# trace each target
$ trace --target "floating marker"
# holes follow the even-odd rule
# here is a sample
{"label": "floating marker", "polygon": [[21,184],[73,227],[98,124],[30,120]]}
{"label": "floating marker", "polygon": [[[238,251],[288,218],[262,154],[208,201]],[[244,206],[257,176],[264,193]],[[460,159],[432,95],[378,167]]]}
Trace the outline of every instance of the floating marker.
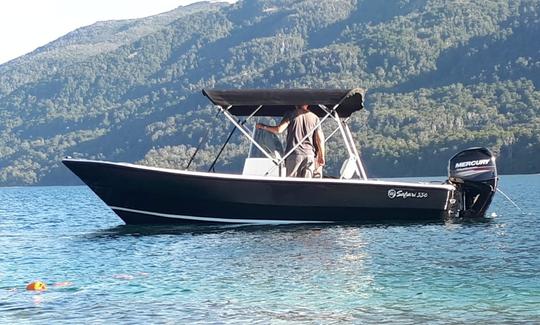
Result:
{"label": "floating marker", "polygon": [[47,290],[47,287],[45,283],[41,281],[35,281],[30,283],[26,286],[26,290],[33,291],[43,291]]}

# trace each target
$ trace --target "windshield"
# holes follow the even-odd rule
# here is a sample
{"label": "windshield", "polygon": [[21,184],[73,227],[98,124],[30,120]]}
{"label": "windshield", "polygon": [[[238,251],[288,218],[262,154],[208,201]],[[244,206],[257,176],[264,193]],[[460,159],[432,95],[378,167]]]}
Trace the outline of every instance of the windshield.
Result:
{"label": "windshield", "polygon": [[[281,157],[283,154],[283,146],[278,136],[269,132],[264,131],[260,129],[254,129],[254,140],[263,148],[274,157]],[[251,144],[249,155],[250,158],[265,158],[266,156],[255,146]]]}

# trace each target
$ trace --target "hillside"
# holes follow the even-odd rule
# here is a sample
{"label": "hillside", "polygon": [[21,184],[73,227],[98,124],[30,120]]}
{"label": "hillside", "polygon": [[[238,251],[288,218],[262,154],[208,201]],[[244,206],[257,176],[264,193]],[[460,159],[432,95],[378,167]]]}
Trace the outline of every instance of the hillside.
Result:
{"label": "hillside", "polygon": [[[200,93],[201,88],[312,87],[367,87],[366,110],[355,115],[351,123],[370,176],[393,176],[444,175],[448,158],[458,150],[471,146],[487,146],[497,153],[501,173],[540,173],[540,49],[540,3],[536,0],[449,1],[439,0],[249,0],[232,5],[202,2],[143,19],[101,22],[76,30],[33,52],[0,66],[0,185],[67,184],[77,181],[59,162],[65,155],[182,168],[204,134],[210,129],[209,140],[191,167],[205,171],[232,126],[213,119],[216,111]],[[227,148],[216,170],[238,171],[248,144],[238,136]],[[337,153],[329,158],[328,173],[334,172],[342,160],[344,151],[332,140],[328,145]]]}

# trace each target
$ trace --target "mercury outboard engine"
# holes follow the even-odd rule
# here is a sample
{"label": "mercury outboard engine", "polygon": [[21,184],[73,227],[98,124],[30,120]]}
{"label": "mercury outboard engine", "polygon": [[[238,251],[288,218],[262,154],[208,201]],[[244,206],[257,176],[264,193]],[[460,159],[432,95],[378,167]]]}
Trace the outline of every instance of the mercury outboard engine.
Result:
{"label": "mercury outboard engine", "polygon": [[495,158],[491,152],[485,148],[469,148],[457,154],[450,159],[449,164],[449,182],[457,187],[458,194],[457,196],[460,201],[459,217],[483,217],[488,209],[497,188],[497,181],[498,181]]}

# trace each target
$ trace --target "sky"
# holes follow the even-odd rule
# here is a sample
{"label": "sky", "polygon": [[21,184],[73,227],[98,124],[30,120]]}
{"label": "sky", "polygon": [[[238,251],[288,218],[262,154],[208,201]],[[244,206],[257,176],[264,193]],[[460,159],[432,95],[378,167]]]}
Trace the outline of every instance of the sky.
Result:
{"label": "sky", "polygon": [[[0,2],[0,64],[4,63],[25,54],[58,38],[77,28],[93,24],[98,21],[137,18],[145,17],[168,11],[178,7],[199,1],[200,0],[8,0]],[[235,2],[229,0],[222,1]]]}

